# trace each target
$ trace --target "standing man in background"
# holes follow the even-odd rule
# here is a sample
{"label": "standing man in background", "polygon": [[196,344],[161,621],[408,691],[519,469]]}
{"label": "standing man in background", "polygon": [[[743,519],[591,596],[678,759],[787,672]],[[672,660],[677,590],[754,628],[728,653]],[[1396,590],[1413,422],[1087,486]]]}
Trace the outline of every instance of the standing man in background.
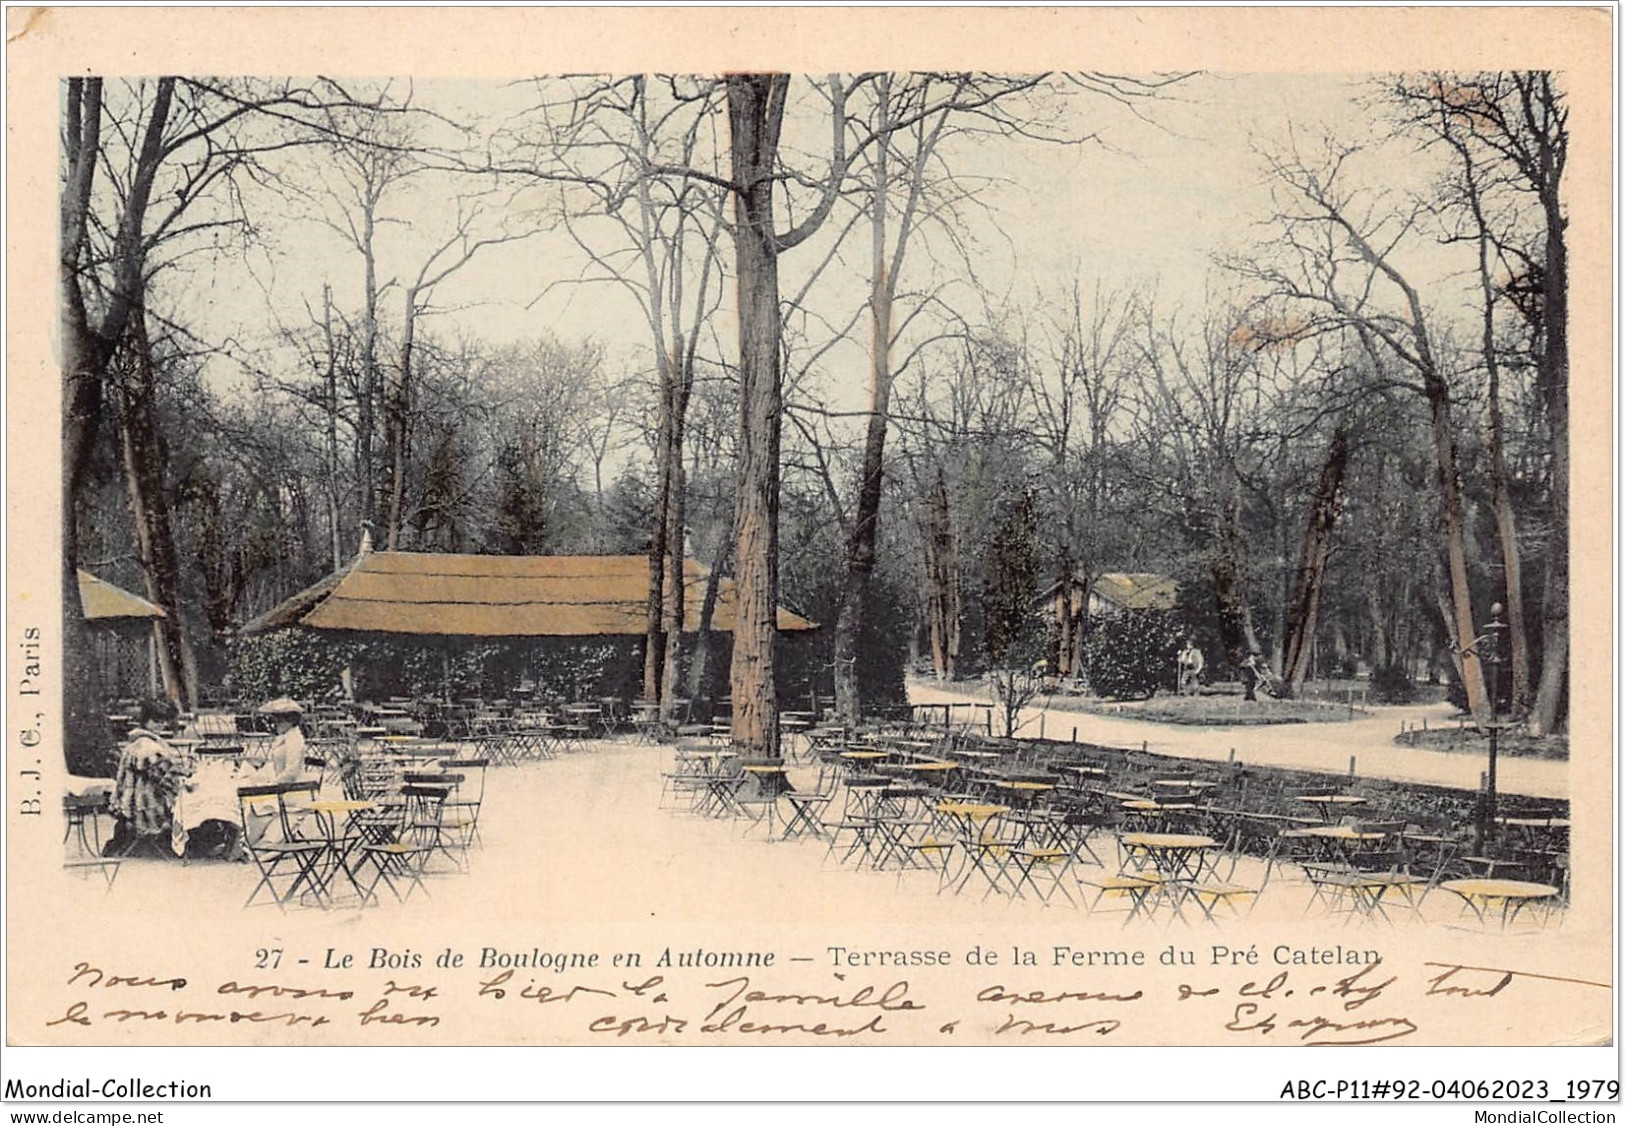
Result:
{"label": "standing man in background", "polygon": [[1198,693],[1201,674],[1205,667],[1205,660],[1201,651],[1192,638],[1182,638],[1182,647],[1177,657],[1178,671],[1178,690],[1180,695],[1194,695]]}

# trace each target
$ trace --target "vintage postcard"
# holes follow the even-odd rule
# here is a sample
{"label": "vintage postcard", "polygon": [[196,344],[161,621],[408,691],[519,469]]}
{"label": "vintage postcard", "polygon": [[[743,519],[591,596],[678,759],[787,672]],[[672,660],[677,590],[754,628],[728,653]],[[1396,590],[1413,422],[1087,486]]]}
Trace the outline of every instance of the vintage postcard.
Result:
{"label": "vintage postcard", "polygon": [[[853,1055],[845,1079],[795,1097],[970,1097],[943,1065],[987,1061],[977,1099],[1617,1101],[1612,611],[1612,12],[1595,8],[539,9],[11,9],[7,10],[5,1099],[155,1102],[289,1098],[279,1076],[233,1051],[151,1057],[144,1048],[386,1049],[377,1066],[316,1076],[301,1098],[617,1097],[564,1059],[632,1052],[661,1082],[639,1097],[785,1097],[723,1052],[645,1053],[649,1047],[973,1048],[968,1055]],[[472,1047],[554,1048],[544,1090]],[[1086,1089],[1023,1048],[1105,1049]],[[417,1068],[416,1048],[446,1049],[456,1068]],[[1165,1091],[1170,1059],[1202,1082]]]}

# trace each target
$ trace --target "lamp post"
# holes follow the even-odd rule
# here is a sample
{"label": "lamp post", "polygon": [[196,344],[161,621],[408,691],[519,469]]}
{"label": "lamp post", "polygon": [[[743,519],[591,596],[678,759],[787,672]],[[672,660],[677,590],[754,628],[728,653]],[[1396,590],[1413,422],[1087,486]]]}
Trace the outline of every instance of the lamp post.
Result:
{"label": "lamp post", "polygon": [[1475,834],[1475,854],[1484,855],[1485,845],[1493,840],[1496,814],[1497,792],[1498,737],[1501,726],[1498,710],[1502,641],[1502,636],[1509,627],[1500,619],[1504,609],[1499,602],[1491,606],[1491,622],[1485,626],[1486,633],[1475,640],[1471,648],[1491,671],[1489,682],[1489,745],[1486,784]]}

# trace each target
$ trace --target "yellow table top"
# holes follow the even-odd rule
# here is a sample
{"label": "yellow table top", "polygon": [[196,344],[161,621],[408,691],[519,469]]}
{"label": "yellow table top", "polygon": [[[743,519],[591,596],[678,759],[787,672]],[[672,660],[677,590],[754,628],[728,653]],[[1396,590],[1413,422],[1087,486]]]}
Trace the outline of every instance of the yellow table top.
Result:
{"label": "yellow table top", "polygon": [[1122,840],[1126,846],[1156,849],[1204,849],[1214,847],[1217,843],[1213,838],[1202,835],[1190,834],[1137,833],[1123,835]]}
{"label": "yellow table top", "polygon": [[871,760],[889,757],[889,752],[883,751],[852,750],[839,753],[841,757],[856,760]]}
{"label": "yellow table top", "polygon": [[1009,790],[1026,791],[1042,791],[1051,790],[1055,788],[1053,783],[1030,781],[999,781],[995,783],[996,787]]}
{"label": "yellow table top", "polygon": [[376,808],[376,803],[368,800],[326,800],[311,803],[305,807],[317,812],[332,813],[357,812]]}
{"label": "yellow table top", "polygon": [[979,804],[960,802],[943,802],[937,808],[939,812],[953,816],[961,816],[976,820],[983,820],[1009,812],[1009,807],[999,805]]}
{"label": "yellow table top", "polygon": [[747,765],[742,768],[745,772],[756,774],[782,774],[786,772],[786,767],[782,765]]}
{"label": "yellow table top", "polygon": [[1366,798],[1354,795],[1299,795],[1296,800],[1308,803],[1331,805],[1357,805],[1366,803]]}
{"label": "yellow table top", "polygon": [[1518,880],[1487,878],[1469,878],[1445,881],[1440,885],[1465,897],[1491,899],[1536,899],[1553,897],[1561,893],[1559,888],[1550,885]]}
{"label": "yellow table top", "polygon": [[1283,831],[1281,835],[1288,837],[1310,837],[1328,839],[1359,841],[1371,841],[1383,839],[1385,833],[1361,831],[1352,826],[1342,825],[1331,826],[1317,826]]}
{"label": "yellow table top", "polygon": [[942,762],[927,762],[907,764],[902,768],[913,771],[936,772],[950,771],[958,768],[959,763],[944,761]]}

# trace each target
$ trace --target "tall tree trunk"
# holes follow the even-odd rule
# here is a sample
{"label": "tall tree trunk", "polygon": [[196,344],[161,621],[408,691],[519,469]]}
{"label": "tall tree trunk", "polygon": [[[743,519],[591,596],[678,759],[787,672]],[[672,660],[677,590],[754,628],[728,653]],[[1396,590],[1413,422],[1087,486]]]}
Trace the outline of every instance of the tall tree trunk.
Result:
{"label": "tall tree trunk", "polygon": [[[893,286],[887,263],[886,208],[883,194],[872,206],[872,266],[870,292],[871,330],[869,407],[859,493],[847,549],[845,574],[834,636],[834,681],[836,710],[843,724],[854,727],[861,719],[861,697],[857,667],[859,641],[867,614],[868,591],[875,566],[884,475],[884,459],[893,376],[890,363],[890,347],[893,330]],[[878,183],[885,183],[884,144],[876,158]]]}
{"label": "tall tree trunk", "polygon": [[332,295],[330,285],[323,284],[323,332],[326,355],[324,390],[326,475],[325,490],[329,522],[331,555],[331,570],[336,571],[343,565],[344,555],[340,513],[340,487],[338,432],[338,389],[337,370],[338,364],[332,327]]}
{"label": "tall tree trunk", "polygon": [[1341,489],[1348,458],[1347,435],[1341,428],[1334,433],[1328,454],[1312,497],[1311,512],[1306,527],[1288,613],[1282,660],[1282,677],[1290,697],[1299,695],[1308,672],[1316,627],[1320,598],[1335,525],[1341,505]]}
{"label": "tall tree trunk", "polygon": [[1446,556],[1448,585],[1445,591],[1450,603],[1450,621],[1461,652],[1458,661],[1469,711],[1477,718],[1485,718],[1487,701],[1481,658],[1470,644],[1478,636],[1467,569],[1465,505],[1461,483],[1451,407],[1446,386],[1437,374],[1427,373],[1425,379],[1441,507],[1441,520]]}
{"label": "tall tree trunk", "polygon": [[1435,606],[1446,642],[1446,648],[1457,683],[1465,686],[1466,665],[1463,652],[1454,642],[1457,636],[1457,624],[1454,619],[1454,612],[1450,591],[1450,579],[1442,561],[1435,554],[1434,565],[1435,579],[1433,586]]}
{"label": "tall tree trunk", "polygon": [[778,529],[781,398],[778,248],[773,229],[773,173],[788,82],[787,75],[735,75],[727,76],[731,166],[734,194],[736,268],[741,396],[740,477],[736,521],[735,575],[736,621],[730,679],[732,702],[732,741],[747,757],[780,758],[775,675],[776,610],[778,599]]}
{"label": "tall tree trunk", "polygon": [[926,615],[934,672],[939,680],[952,681],[956,674],[955,665],[959,649],[959,611],[957,555],[945,478],[939,465],[929,496],[924,524],[926,587]]}
{"label": "tall tree trunk", "polygon": [[1381,580],[1375,578],[1366,584],[1365,599],[1371,634],[1368,652],[1372,670],[1391,664],[1394,647],[1388,623],[1387,611],[1378,589]]}
{"label": "tall tree trunk", "polygon": [[1218,507],[1216,537],[1210,569],[1217,603],[1220,636],[1227,660],[1235,662],[1258,648],[1246,586],[1241,542],[1239,481],[1233,464],[1226,461],[1219,469],[1216,503]]}
{"label": "tall tree trunk", "polygon": [[1082,680],[1087,676],[1085,653],[1090,619],[1089,608],[1095,576],[1092,571],[1085,570],[1082,574],[1083,582],[1078,593],[1078,601],[1075,608],[1071,609],[1072,627],[1071,667],[1073,678]]}
{"label": "tall tree trunk", "polygon": [[143,310],[138,306],[130,319],[126,360],[116,384],[119,403],[119,435],[127,495],[148,599],[166,614],[154,623],[165,695],[185,710],[191,707],[189,664],[179,609],[178,572],[164,476],[164,459],[155,410],[156,384]]}
{"label": "tall tree trunk", "polygon": [[418,294],[415,289],[408,289],[406,295],[399,358],[398,378],[392,394],[387,398],[386,437],[390,485],[386,515],[386,551],[398,550],[404,500],[413,355]]}
{"label": "tall tree trunk", "polygon": [[1059,555],[1057,570],[1057,587],[1054,605],[1055,623],[1055,675],[1062,678],[1071,676],[1073,671],[1072,659],[1074,643],[1074,617],[1072,609],[1072,593],[1074,568],[1069,551],[1064,546]]}
{"label": "tall tree trunk", "polygon": [[686,623],[687,584],[686,549],[686,476],[682,458],[683,416],[686,411],[686,397],[679,388],[679,397],[673,408],[672,445],[668,460],[670,480],[666,514],[665,557],[663,583],[663,628],[665,649],[662,667],[661,701],[663,718],[674,719],[676,701],[680,693],[683,637]]}
{"label": "tall tree trunk", "polygon": [[715,557],[712,561],[707,578],[699,617],[696,628],[695,646],[688,673],[688,695],[693,698],[701,696],[707,683],[712,637],[712,625],[723,573],[727,566],[732,548],[731,539],[725,534],[718,537]]}
{"label": "tall tree trunk", "polygon": [[1491,235],[1483,213],[1474,167],[1469,160],[1465,168],[1469,189],[1467,197],[1477,225],[1477,249],[1481,307],[1481,348],[1487,376],[1489,480],[1492,507],[1503,565],[1506,617],[1511,672],[1510,713],[1523,716],[1530,702],[1530,659],[1523,592],[1521,554],[1504,453],[1503,418],[1500,400],[1500,363],[1495,331],[1496,286],[1491,271]]}
{"label": "tall tree trunk", "polygon": [[1558,177],[1553,175],[1549,192],[1543,193],[1546,227],[1543,328],[1546,340],[1537,364],[1537,380],[1545,410],[1551,453],[1549,499],[1551,535],[1542,600],[1543,634],[1541,675],[1531,725],[1539,733],[1553,733],[1561,728],[1568,677],[1570,618],[1569,594],[1570,472],[1569,425],[1569,350],[1567,338],[1567,263],[1565,225],[1558,195]]}
{"label": "tall tree trunk", "polygon": [[360,245],[364,266],[364,300],[362,354],[362,384],[357,404],[356,449],[357,484],[359,489],[360,520],[365,528],[377,523],[376,486],[373,460],[376,398],[379,392],[379,374],[377,357],[378,331],[376,260],[374,249],[375,218],[373,207],[364,207]]}
{"label": "tall tree trunk", "polygon": [[687,481],[684,459],[687,411],[694,384],[694,371],[691,354],[686,352],[680,332],[681,288],[674,282],[671,288],[673,336],[668,345],[668,357],[665,367],[670,386],[670,424],[666,431],[668,441],[665,551],[662,624],[665,648],[661,677],[662,717],[673,719],[675,703],[681,692],[684,636],[687,623]]}
{"label": "tall tree trunk", "polygon": [[157,79],[133,177],[130,181],[113,244],[112,281],[99,324],[91,324],[81,279],[95,174],[100,158],[102,80],[71,78],[66,82],[64,137],[65,176],[61,194],[58,275],[61,302],[62,396],[61,593],[63,613],[63,747],[69,766],[84,770],[111,770],[114,744],[106,718],[105,688],[98,673],[94,641],[84,620],[78,585],[79,547],[77,516],[86,473],[100,432],[108,368],[145,284],[144,220],[156,172],[164,157],[163,140],[173,96],[174,77]]}
{"label": "tall tree trunk", "polygon": [[666,649],[664,626],[670,491],[671,453],[670,430],[672,425],[671,382],[661,371],[656,442],[656,482],[648,560],[649,579],[643,676],[643,698],[648,701],[662,700],[663,672]]}

